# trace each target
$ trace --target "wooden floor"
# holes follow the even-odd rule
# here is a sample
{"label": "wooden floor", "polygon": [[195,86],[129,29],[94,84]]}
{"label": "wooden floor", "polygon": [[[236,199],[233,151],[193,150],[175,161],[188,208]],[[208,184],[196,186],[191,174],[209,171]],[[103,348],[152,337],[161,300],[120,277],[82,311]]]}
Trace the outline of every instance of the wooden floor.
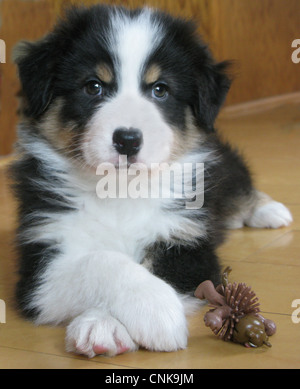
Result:
{"label": "wooden floor", "polygon": [[260,299],[262,311],[266,317],[274,320],[277,325],[277,333],[271,338],[272,348],[248,349],[242,346],[218,340],[203,323],[203,316],[207,308],[189,320],[190,335],[187,349],[181,351],[169,353],[150,352],[143,350],[110,358],[98,356],[90,360],[84,357],[66,353],[64,349],[64,328],[36,327],[20,318],[14,309],[13,292],[16,279],[15,270],[15,257],[12,243],[15,220],[15,207],[3,175],[5,163],[0,161],[0,256],[0,298],[6,302],[6,323],[0,324],[0,368],[87,368],[91,369],[164,368],[300,368],[300,324],[293,323],[291,315],[296,308],[292,308],[292,302],[296,299],[300,299],[300,103],[294,102],[276,106],[269,110],[259,111],[225,112],[217,122],[221,133],[234,144],[240,147],[252,168],[258,188],[287,205],[293,213],[294,221],[291,226],[277,230],[263,230],[246,228],[230,232],[228,242],[218,251],[224,265],[230,265],[233,270],[230,276],[231,281],[245,282],[252,287]]}

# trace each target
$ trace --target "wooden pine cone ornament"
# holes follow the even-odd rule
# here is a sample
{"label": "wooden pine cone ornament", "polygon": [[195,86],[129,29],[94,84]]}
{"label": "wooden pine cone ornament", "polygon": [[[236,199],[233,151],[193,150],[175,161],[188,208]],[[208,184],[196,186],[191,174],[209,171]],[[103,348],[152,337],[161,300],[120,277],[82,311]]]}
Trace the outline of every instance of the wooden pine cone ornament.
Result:
{"label": "wooden pine cone ornament", "polygon": [[267,338],[276,332],[276,326],[274,322],[265,318],[261,315],[258,300],[253,290],[244,283],[228,283],[228,275],[231,271],[231,267],[227,267],[224,271],[222,278],[222,284],[215,288],[212,282],[208,280],[201,283],[197,288],[195,292],[196,297],[207,300],[212,309],[205,314],[204,319],[205,324],[221,339],[243,344],[247,347],[258,347],[264,344],[270,347],[272,347]]}

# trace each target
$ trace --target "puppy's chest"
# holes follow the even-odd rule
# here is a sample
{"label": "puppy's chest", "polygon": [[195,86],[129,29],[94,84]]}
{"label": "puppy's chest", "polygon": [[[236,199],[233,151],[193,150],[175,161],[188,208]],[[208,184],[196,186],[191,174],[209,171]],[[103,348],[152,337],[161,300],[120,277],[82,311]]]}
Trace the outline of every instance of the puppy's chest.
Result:
{"label": "puppy's chest", "polygon": [[88,195],[77,201],[77,210],[61,218],[57,228],[61,235],[63,244],[66,250],[70,250],[70,246],[78,256],[79,251],[85,256],[88,252],[94,252],[100,250],[108,250],[119,251],[128,255],[138,262],[142,262],[144,248],[153,243],[158,239],[163,239],[168,240],[172,234],[181,223],[180,217],[174,213],[164,210],[159,200],[143,199],[98,199],[97,197]]}

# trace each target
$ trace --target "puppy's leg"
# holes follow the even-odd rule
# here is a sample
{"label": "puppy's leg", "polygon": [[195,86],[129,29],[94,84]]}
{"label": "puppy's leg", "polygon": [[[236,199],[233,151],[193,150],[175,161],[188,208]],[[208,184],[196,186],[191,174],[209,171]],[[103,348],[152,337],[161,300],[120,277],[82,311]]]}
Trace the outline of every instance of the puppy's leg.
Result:
{"label": "puppy's leg", "polygon": [[56,323],[71,319],[67,332],[67,349],[91,356],[98,353],[104,353],[111,355],[129,350],[135,350],[138,344],[150,350],[165,351],[172,351],[186,347],[187,341],[187,326],[182,303],[173,288],[140,265],[132,261],[130,257],[118,252],[104,251],[98,254],[93,254],[84,258],[70,258],[63,255],[53,260],[42,277],[42,282],[36,293],[31,305],[40,312],[36,323]]}
{"label": "puppy's leg", "polygon": [[[220,153],[220,161],[218,165],[213,165],[207,169],[209,174],[208,186],[209,188],[209,181],[219,183],[218,192],[216,195],[216,200],[213,204],[212,208],[217,208],[217,215],[226,222],[226,227],[232,229],[241,228],[245,225],[252,227],[263,228],[277,228],[289,225],[292,221],[292,217],[290,211],[282,204],[273,200],[272,198],[263,193],[256,190],[254,186],[250,171],[238,151],[233,149],[229,144],[223,143],[219,140],[215,138],[216,146]],[[210,202],[210,190],[205,193],[208,205]]]}
{"label": "puppy's leg", "polygon": [[271,197],[262,192],[256,191],[253,202],[253,206],[249,213],[245,219],[245,225],[252,227],[263,228],[277,228],[281,227],[288,226],[293,220],[292,216],[288,208],[281,203],[273,200]]}
{"label": "puppy's leg", "polygon": [[227,227],[231,229],[241,228],[245,225],[250,227],[263,228],[278,228],[288,226],[293,220],[292,216],[288,208],[281,203],[273,200],[271,197],[264,193],[254,190],[250,196],[237,200],[239,203],[239,211],[229,218],[228,217]]}

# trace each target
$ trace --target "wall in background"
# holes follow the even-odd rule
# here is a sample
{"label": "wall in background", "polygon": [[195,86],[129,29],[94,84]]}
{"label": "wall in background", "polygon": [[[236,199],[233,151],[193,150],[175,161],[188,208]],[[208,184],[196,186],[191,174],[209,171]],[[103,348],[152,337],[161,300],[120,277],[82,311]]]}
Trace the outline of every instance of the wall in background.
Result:
{"label": "wall in background", "polygon": [[[102,3],[117,4],[133,7],[144,5],[153,6],[168,11],[175,15],[194,19],[199,27],[199,31],[208,42],[217,60],[231,59],[235,61],[233,72],[236,77],[228,96],[227,105],[293,92],[300,90],[300,64],[293,63],[291,59],[292,51],[291,45],[293,40],[300,37],[300,0],[112,0],[103,0]],[[15,136],[17,102],[16,95],[19,87],[15,68],[11,61],[11,50],[15,43],[22,39],[34,40],[44,35],[51,27],[65,5],[80,3],[90,4],[99,3],[99,0],[0,0],[0,13],[1,21],[0,38],[6,42],[6,64],[0,64],[1,79],[0,132],[0,155],[5,155],[11,152]]]}

